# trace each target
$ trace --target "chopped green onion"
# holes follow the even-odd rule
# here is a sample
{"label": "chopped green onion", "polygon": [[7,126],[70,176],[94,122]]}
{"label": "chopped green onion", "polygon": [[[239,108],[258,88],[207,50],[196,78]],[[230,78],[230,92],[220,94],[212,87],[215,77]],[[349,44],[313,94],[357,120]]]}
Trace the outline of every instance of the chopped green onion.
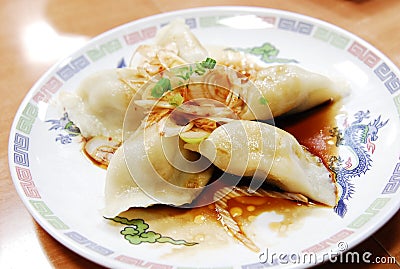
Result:
{"label": "chopped green onion", "polygon": [[260,96],[259,103],[263,105],[267,105],[268,104],[268,100],[263,96],[261,98]]}
{"label": "chopped green onion", "polygon": [[172,88],[170,80],[166,78],[161,78],[152,89],[151,94],[152,96],[158,98],[162,97],[164,93],[171,90]]}
{"label": "chopped green onion", "polygon": [[190,67],[185,67],[179,68],[174,72],[176,76],[184,80],[189,80],[194,71],[192,70],[192,66],[188,66]]}
{"label": "chopped green onion", "polygon": [[184,99],[180,93],[178,93],[171,96],[171,98],[169,100],[169,104],[170,104],[177,107],[179,106],[183,103]]}
{"label": "chopped green onion", "polygon": [[198,75],[204,75],[206,71],[207,70],[203,67],[202,63],[196,63],[196,68],[194,72]]}
{"label": "chopped green onion", "polygon": [[215,60],[211,58],[206,58],[206,60],[202,62],[201,61],[201,66],[207,69],[212,69],[214,68],[216,64],[216,60]]}

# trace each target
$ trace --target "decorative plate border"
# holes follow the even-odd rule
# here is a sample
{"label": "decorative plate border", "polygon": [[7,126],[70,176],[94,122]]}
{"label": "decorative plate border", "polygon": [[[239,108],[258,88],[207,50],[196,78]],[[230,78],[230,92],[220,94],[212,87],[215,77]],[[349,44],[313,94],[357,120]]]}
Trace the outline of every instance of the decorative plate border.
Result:
{"label": "decorative plate border", "polygon": [[[23,102],[14,121],[9,141],[9,160],[11,173],[16,187],[28,208],[37,221],[55,238],[68,238],[72,243],[67,246],[76,251],[74,244],[82,246],[91,251],[85,257],[97,263],[95,254],[112,259],[123,264],[134,265],[140,268],[175,268],[171,265],[155,263],[117,253],[110,249],[97,243],[73,230],[50,210],[41,197],[30,169],[30,134],[38,117],[39,103],[49,103],[53,97],[67,81],[90,65],[106,56],[120,50],[124,47],[129,47],[154,37],[159,29],[166,24],[155,24],[139,29],[135,27],[146,21],[175,16],[185,16],[185,22],[191,29],[213,27],[225,27],[219,23],[220,16],[196,16],[186,17],[191,13],[206,14],[211,10],[217,12],[221,10],[233,14],[230,16],[265,13],[257,16],[277,29],[283,31],[289,31],[301,35],[305,35],[327,43],[336,48],[345,51],[356,60],[361,62],[371,70],[390,94],[400,117],[400,88],[399,71],[386,57],[364,41],[350,33],[335,26],[316,19],[293,13],[261,8],[235,7],[217,7],[183,10],[150,17],[129,24],[129,28],[135,29],[128,33],[124,32],[117,38],[105,41],[94,47],[87,47],[86,51],[78,56],[72,58],[66,65],[57,65],[46,74],[35,86],[38,90],[29,93]],[[400,184],[400,157],[399,162],[392,168],[393,172],[382,191],[380,196],[370,203],[369,207],[357,217],[345,228],[316,244],[306,248],[301,252],[310,252],[319,253],[350,237],[359,229],[363,227],[376,215],[381,212],[398,191]],[[253,264],[241,265],[243,269],[254,269],[268,266],[257,262]],[[387,220],[396,212],[394,210],[385,216]],[[113,262],[109,261],[109,265],[116,266]],[[119,27],[111,31],[118,31]],[[109,31],[98,37],[106,35]],[[234,268],[229,266],[223,268]]]}

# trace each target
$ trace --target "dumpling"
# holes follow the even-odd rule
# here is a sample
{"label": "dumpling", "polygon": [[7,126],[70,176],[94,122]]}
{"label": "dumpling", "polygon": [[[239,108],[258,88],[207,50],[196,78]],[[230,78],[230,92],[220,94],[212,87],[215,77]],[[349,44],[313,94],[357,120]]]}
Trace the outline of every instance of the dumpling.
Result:
{"label": "dumpling", "polygon": [[105,192],[105,201],[106,207],[104,210],[104,216],[114,216],[132,207],[147,207],[156,204],[165,204],[169,205],[180,206],[191,203],[199,194],[210,179],[213,171],[213,168],[208,161],[204,158],[197,160],[199,156],[197,153],[184,149],[177,137],[163,138],[158,131],[159,125],[155,124],[145,129],[141,128],[127,139],[119,149],[114,154],[108,167],[106,179]]}
{"label": "dumpling", "polygon": [[177,50],[177,55],[189,63],[193,63],[198,62],[205,60],[208,55],[207,51],[202,45],[193,33],[191,32],[189,27],[185,23],[183,19],[175,19],[166,26],[161,29],[157,34],[155,40],[155,44],[162,47],[175,46]]}
{"label": "dumpling", "polygon": [[98,136],[111,137],[121,141],[122,130],[125,114],[131,100],[138,89],[148,80],[144,78],[133,69],[123,68],[125,69],[110,69],[97,72],[85,78],[74,92],[60,92],[60,101],[67,112],[69,117],[79,128],[83,136],[87,138]]}
{"label": "dumpling", "polygon": [[331,100],[335,101],[340,99],[349,93],[349,86],[345,82],[338,79],[334,80],[326,76],[305,69],[294,64],[289,64],[269,65],[261,64],[248,54],[242,52],[230,50],[212,49],[211,54],[216,60],[218,64],[226,66],[244,75],[252,83],[242,83],[240,88],[232,90],[242,97],[245,104],[240,115],[241,119],[252,120],[256,119],[261,120],[266,120],[286,114],[302,112]]}
{"label": "dumpling", "polygon": [[[348,94],[348,86],[344,83],[334,81],[327,77],[304,69],[295,65],[278,65],[265,68],[255,73],[254,77],[250,78],[261,93],[269,107],[273,117],[277,117],[284,114],[301,112],[309,109],[331,100],[338,100]],[[246,100],[250,109],[240,116],[243,119],[247,119],[251,120],[255,119],[264,120],[269,119],[271,116],[260,101],[260,94],[253,91],[247,93]]]}
{"label": "dumpling", "polygon": [[129,68],[112,69],[100,71],[91,75],[82,81],[77,90],[72,93],[63,92],[60,96],[61,102],[68,113],[69,117],[81,130],[81,134],[85,137],[93,137],[98,136],[118,138],[121,140],[122,128],[126,111],[132,98],[146,82],[150,80],[152,76],[166,69],[189,62],[196,62],[206,59],[207,53],[195,36],[191,33],[189,27],[185,24],[183,20],[175,20],[160,30],[156,37],[155,46],[145,45],[140,46],[136,51],[134,55],[139,55],[140,60]]}
{"label": "dumpling", "polygon": [[207,50],[202,45],[182,19],[175,19],[161,29],[159,31],[155,37],[155,42],[152,44],[145,44],[141,45],[136,49],[129,62],[129,67],[136,68],[143,70],[150,75],[155,75],[165,70],[182,65],[198,62],[205,60],[208,54]]}
{"label": "dumpling", "polygon": [[241,176],[254,176],[249,189],[257,189],[265,180],[288,192],[299,193],[313,200],[331,206],[335,206],[337,199],[337,187],[330,173],[319,158],[313,155],[300,145],[292,135],[274,126],[259,122],[251,121],[235,120],[221,126],[214,130],[209,137],[204,140],[198,145],[186,144],[185,148],[199,152],[219,168],[228,173]]}
{"label": "dumpling", "polygon": [[[236,117],[245,120],[268,120],[283,115],[305,111],[331,100],[338,101],[348,93],[348,88],[345,83],[334,81],[327,77],[304,69],[294,65],[284,65],[265,67],[255,72],[249,77],[245,76],[241,73],[226,66],[218,65],[206,71],[201,75],[196,75],[196,65],[191,63],[186,69],[182,67],[163,72],[163,79],[169,81],[171,90],[165,92],[162,101],[167,101],[172,92],[181,94],[183,103],[193,100],[208,99],[218,102],[235,113]],[[151,87],[143,87],[140,92],[144,100],[138,100],[137,105],[142,106],[157,103],[157,99],[150,94]],[[182,70],[195,70],[190,78],[190,82],[184,86],[184,91],[179,85],[183,83],[180,79]],[[170,105],[171,109],[176,108]]]}

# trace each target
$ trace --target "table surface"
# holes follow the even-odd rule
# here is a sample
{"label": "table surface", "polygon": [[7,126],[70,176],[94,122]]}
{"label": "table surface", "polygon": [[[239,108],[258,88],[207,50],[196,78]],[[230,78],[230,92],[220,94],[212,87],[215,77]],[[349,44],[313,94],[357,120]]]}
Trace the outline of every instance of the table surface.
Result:
{"label": "table surface", "polygon": [[[1,65],[0,96],[1,108],[0,133],[0,213],[0,268],[100,268],[102,267],[85,259],[65,247],[45,232],[29,214],[16,192],[9,173],[7,148],[10,128],[19,104],[37,79],[57,61],[76,49],[89,39],[109,29],[130,21],[156,14],[174,10],[204,6],[227,5],[240,5],[257,6],[287,10],[322,19],[350,31],[364,39],[388,56],[396,65],[400,66],[400,0],[288,0],[284,1],[268,0],[198,0],[194,1],[162,0],[158,1],[134,0],[97,1],[93,0],[34,0],[0,0],[0,16],[2,20],[0,27],[1,40],[0,45]],[[387,257],[392,256],[396,258],[397,264],[386,265],[370,264],[350,264],[351,268],[398,268],[400,259],[400,224],[400,213],[398,212],[387,224],[355,248],[360,253],[368,250],[375,256]],[[41,38],[36,38],[31,34],[35,28],[43,29]],[[321,268],[334,268],[334,264],[323,264]]]}

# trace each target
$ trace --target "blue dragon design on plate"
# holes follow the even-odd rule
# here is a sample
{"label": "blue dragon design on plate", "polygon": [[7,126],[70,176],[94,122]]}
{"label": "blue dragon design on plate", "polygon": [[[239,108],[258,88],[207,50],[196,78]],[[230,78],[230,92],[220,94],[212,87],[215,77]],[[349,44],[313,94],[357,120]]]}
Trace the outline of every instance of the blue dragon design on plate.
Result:
{"label": "blue dragon design on plate", "polygon": [[341,147],[346,147],[349,151],[351,156],[343,160],[343,156],[335,157],[337,156],[331,157],[330,164],[330,168],[335,175],[340,191],[340,195],[338,203],[334,209],[339,216],[344,217],[347,212],[347,201],[350,200],[355,192],[353,178],[359,177],[367,172],[371,168],[372,164],[371,154],[374,153],[376,146],[374,142],[378,140],[378,131],[387,124],[389,120],[382,121],[381,116],[379,116],[373,120],[368,120],[370,117],[370,110],[365,111],[359,111],[354,116],[355,120],[349,124],[345,122],[343,132],[336,127],[331,132],[332,136],[336,136],[336,146]]}

